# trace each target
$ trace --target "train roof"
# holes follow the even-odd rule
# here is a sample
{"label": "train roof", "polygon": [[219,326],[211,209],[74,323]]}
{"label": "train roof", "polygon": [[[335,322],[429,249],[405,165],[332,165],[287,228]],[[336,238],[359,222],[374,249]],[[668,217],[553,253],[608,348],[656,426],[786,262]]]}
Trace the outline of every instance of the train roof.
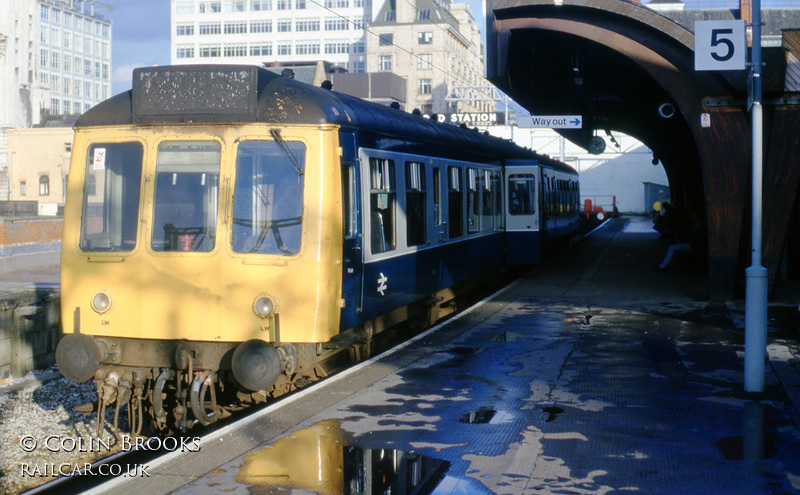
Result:
{"label": "train roof", "polygon": [[501,156],[505,158],[534,159],[543,164],[566,171],[575,172],[567,165],[516,145],[511,142],[469,129],[436,122],[426,118],[333,91],[315,87],[255,66],[233,65],[180,65],[133,69],[133,88],[102,102],[77,118],[76,127],[135,124],[203,123],[238,123],[259,122],[279,124],[337,124],[345,128],[352,128],[472,152],[479,156]]}

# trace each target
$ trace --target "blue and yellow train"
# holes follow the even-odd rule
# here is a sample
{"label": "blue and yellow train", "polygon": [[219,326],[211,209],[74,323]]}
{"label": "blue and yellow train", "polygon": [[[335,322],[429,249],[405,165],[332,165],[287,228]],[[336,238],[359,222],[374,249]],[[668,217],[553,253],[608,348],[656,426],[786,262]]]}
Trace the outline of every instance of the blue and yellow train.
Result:
{"label": "blue and yellow train", "polygon": [[499,139],[351,97],[250,66],[173,66],[135,69],[132,89],[95,106],[77,120],[65,210],[61,266],[63,337],[55,353],[61,373],[75,381],[96,380],[100,409],[128,407],[133,433],[140,432],[147,416],[158,431],[214,422],[236,404],[279,395],[326,375],[335,356],[364,357],[375,334],[399,321],[426,313],[432,320],[445,315],[458,288],[474,284],[507,265],[538,263],[542,251],[578,232],[578,176],[571,167]]}

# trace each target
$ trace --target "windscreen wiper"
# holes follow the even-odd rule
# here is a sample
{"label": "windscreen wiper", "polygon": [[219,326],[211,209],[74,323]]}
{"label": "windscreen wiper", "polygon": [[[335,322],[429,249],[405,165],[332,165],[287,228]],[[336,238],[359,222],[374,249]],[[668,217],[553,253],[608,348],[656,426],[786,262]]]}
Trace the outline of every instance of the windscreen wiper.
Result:
{"label": "windscreen wiper", "polygon": [[302,170],[297,159],[293,154],[289,148],[281,134],[279,129],[271,129],[270,133],[275,140],[279,145],[291,162],[295,169],[298,175],[304,175],[304,171]]}

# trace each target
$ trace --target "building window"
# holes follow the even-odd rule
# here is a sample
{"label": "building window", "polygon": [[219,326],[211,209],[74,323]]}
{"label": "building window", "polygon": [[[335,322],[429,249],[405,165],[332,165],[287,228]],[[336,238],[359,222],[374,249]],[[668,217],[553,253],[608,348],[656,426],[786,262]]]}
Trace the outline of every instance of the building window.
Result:
{"label": "building window", "polygon": [[289,19],[281,19],[277,21],[277,31],[280,32],[290,32],[291,30],[291,20]]}
{"label": "building window", "polygon": [[261,20],[259,21],[250,21],[250,33],[272,33],[272,20]]}
{"label": "building window", "polygon": [[247,21],[232,21],[230,22],[225,22],[224,27],[224,34],[243,34],[247,32]]}
{"label": "building window", "polygon": [[199,2],[199,8],[198,10],[200,14],[207,13],[221,13],[221,1],[203,1]]}
{"label": "building window", "polygon": [[295,50],[295,55],[312,55],[320,53],[320,45],[319,41],[307,41],[305,42],[301,41],[296,43]]}
{"label": "building window", "polygon": [[271,0],[251,0],[250,5],[250,11],[264,11],[271,10]]}
{"label": "building window", "polygon": [[325,18],[325,31],[345,31],[349,28],[347,19],[343,19],[338,17],[332,18]]}
{"label": "building window", "polygon": [[291,9],[291,0],[277,0],[277,10],[287,10]]}
{"label": "building window", "polygon": [[20,196],[24,197],[25,196],[27,195],[27,186],[26,181],[22,180],[24,181],[20,181],[19,188]]}
{"label": "building window", "polygon": [[247,55],[247,48],[246,44],[243,43],[239,44],[224,44],[224,57],[243,57]]}
{"label": "building window", "polygon": [[355,16],[353,19],[354,28],[357,29],[366,29],[368,24],[371,20],[370,16]]}
{"label": "building window", "polygon": [[365,61],[353,61],[351,64],[351,72],[356,73],[365,73],[366,71],[366,65]]}
{"label": "building window", "polygon": [[419,33],[418,34],[418,44],[432,44],[433,37],[433,33],[431,32],[421,32]]}
{"label": "building window", "polygon": [[226,0],[223,4],[223,12],[244,12],[245,8],[245,0]]}
{"label": "building window", "polygon": [[201,58],[205,58],[220,57],[220,45],[201,45],[200,48],[200,54],[199,52]]}
{"label": "building window", "polygon": [[430,19],[430,10],[428,9],[423,9],[418,11],[418,20],[426,20]]}
{"label": "building window", "polygon": [[394,22],[396,19],[396,11],[394,10],[390,10],[386,12],[385,17],[385,21],[388,22]]}
{"label": "building window", "polygon": [[379,35],[379,46],[391,46],[393,43],[393,34],[391,33],[386,33],[388,34],[383,34]]}
{"label": "building window", "polygon": [[348,53],[349,49],[349,41],[328,41],[325,45],[325,54],[344,54]]}
{"label": "building window", "polygon": [[305,10],[306,8],[306,0],[296,0],[295,5],[295,9],[298,10]]}
{"label": "building window", "polygon": [[432,54],[420,54],[418,56],[417,69],[424,70],[428,69],[432,69]]}
{"label": "building window", "polygon": [[185,24],[176,24],[176,36],[187,36],[194,35],[194,23],[187,23]]}
{"label": "building window", "polygon": [[250,56],[272,56],[272,47],[271,43],[259,43],[250,45]]}
{"label": "building window", "polygon": [[291,43],[279,43],[277,46],[277,55],[291,55]]}
{"label": "building window", "polygon": [[327,8],[349,8],[349,0],[325,0],[324,4],[326,9]]}
{"label": "building window", "polygon": [[354,0],[354,8],[367,8],[371,7],[371,0]]}
{"label": "building window", "polygon": [[353,43],[352,48],[352,53],[356,54],[361,53],[365,53],[366,50],[364,41],[358,41]]}
{"label": "building window", "polygon": [[432,94],[432,79],[418,79],[418,94]]}
{"label": "building window", "polygon": [[39,196],[49,196],[50,192],[50,183],[48,175],[42,175],[39,180]]}
{"label": "building window", "polygon": [[319,31],[320,26],[320,22],[319,18],[309,18],[307,19],[300,19],[296,20],[295,27],[296,32],[310,32]]}
{"label": "building window", "polygon": [[194,58],[194,46],[178,46],[176,50],[176,58],[181,59],[190,58]]}
{"label": "building window", "polygon": [[199,30],[199,35],[216,35],[221,34],[221,27],[220,23],[200,23]]}
{"label": "building window", "polygon": [[378,59],[379,71],[392,71],[392,55],[379,55]]}

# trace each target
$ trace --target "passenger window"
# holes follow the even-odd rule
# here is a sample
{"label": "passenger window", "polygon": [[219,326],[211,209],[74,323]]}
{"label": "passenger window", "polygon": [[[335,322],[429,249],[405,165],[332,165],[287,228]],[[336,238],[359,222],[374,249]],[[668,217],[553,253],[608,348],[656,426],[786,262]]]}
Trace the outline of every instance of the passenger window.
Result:
{"label": "passenger window", "polygon": [[481,189],[482,197],[482,209],[481,230],[486,231],[491,231],[494,227],[494,218],[493,205],[494,207],[493,194],[491,180],[491,171],[487,170],[483,170],[481,173],[483,181]]}
{"label": "passenger window", "polygon": [[535,178],[533,174],[511,174],[508,179],[509,203],[508,207],[510,215],[530,215],[535,213]]}
{"label": "passenger window", "polygon": [[435,225],[440,225],[442,222],[442,214],[440,192],[440,168],[435,166],[432,170],[433,184],[432,183],[433,193],[433,207],[434,221]]}
{"label": "passenger window", "polygon": [[395,207],[396,199],[394,162],[388,159],[370,158],[370,226],[371,254],[377,254],[394,250],[396,246],[395,235]]}
{"label": "passenger window", "polygon": [[304,190],[305,144],[298,142],[246,141],[239,144],[237,152],[236,173],[234,190],[231,246],[234,252],[245,254],[293,255],[300,251],[301,243]]}
{"label": "passenger window", "polygon": [[448,208],[449,222],[448,234],[449,238],[455,238],[460,237],[464,234],[463,223],[463,178],[462,169],[456,166],[450,166],[448,169]]}
{"label": "passenger window", "polygon": [[406,220],[407,246],[415,246],[425,244],[426,240],[427,226],[426,218],[427,214],[426,205],[425,167],[423,163],[413,162],[406,162]]}
{"label": "passenger window", "polygon": [[483,176],[478,174],[478,169],[467,168],[468,176],[467,206],[468,222],[468,233],[474,233],[480,231],[480,193],[483,183]]}
{"label": "passenger window", "polygon": [[504,225],[502,190],[501,186],[502,182],[501,176],[499,172],[492,172],[492,192],[494,199],[495,228],[501,229]]}
{"label": "passenger window", "polygon": [[88,150],[84,186],[80,248],[85,251],[132,251],[137,241],[138,222],[142,171],[143,147],[137,141],[126,143],[108,143],[91,145]]}
{"label": "passenger window", "polygon": [[342,171],[343,217],[343,234],[344,238],[350,238],[354,236],[356,232],[356,207],[355,203],[356,193],[355,172],[352,164],[342,164]]}
{"label": "passenger window", "polygon": [[219,187],[218,183],[221,153],[220,143],[213,141],[170,141],[161,143],[158,148],[156,167],[155,190],[151,246],[156,251],[180,251],[209,252],[215,247]]}

